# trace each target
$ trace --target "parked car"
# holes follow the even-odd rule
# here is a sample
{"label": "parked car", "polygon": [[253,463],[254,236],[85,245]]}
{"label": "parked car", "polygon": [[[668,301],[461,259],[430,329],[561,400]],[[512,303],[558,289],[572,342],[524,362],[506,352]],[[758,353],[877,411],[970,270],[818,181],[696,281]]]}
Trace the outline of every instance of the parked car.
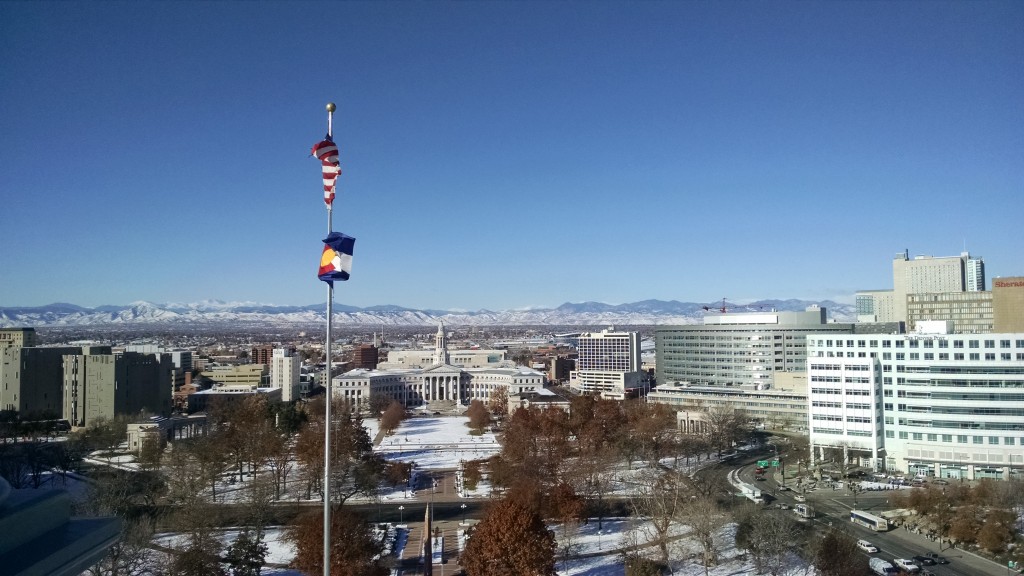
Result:
{"label": "parked car", "polygon": [[870,542],[866,540],[857,540],[857,547],[862,550],[869,553],[874,553],[878,552],[878,548]]}
{"label": "parked car", "polygon": [[921,568],[910,559],[898,558],[893,559],[893,564],[899,569],[909,573],[915,574],[920,572]]}
{"label": "parked car", "polygon": [[796,494],[795,496],[794,494],[794,499],[798,502],[806,502],[806,497],[802,494]]}
{"label": "parked car", "polygon": [[937,564],[936,560],[930,557],[921,555],[912,556],[912,560],[919,565],[924,566],[931,566]]}

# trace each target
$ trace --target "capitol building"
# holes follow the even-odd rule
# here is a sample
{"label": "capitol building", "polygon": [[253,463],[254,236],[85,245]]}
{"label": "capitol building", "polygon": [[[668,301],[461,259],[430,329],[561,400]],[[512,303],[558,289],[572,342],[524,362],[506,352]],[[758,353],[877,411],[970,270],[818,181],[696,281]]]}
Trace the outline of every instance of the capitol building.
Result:
{"label": "capitol building", "polygon": [[[367,408],[371,395],[385,395],[409,407],[445,404],[464,407],[474,400],[487,401],[495,390],[504,387],[509,396],[538,391],[544,388],[545,375],[537,370],[515,364],[505,358],[504,350],[465,350],[449,353],[444,327],[439,325],[433,353],[421,351],[391,353],[388,361],[374,370],[355,369],[333,378],[333,394],[336,399],[344,399],[355,409]],[[451,364],[453,355],[460,364]]]}

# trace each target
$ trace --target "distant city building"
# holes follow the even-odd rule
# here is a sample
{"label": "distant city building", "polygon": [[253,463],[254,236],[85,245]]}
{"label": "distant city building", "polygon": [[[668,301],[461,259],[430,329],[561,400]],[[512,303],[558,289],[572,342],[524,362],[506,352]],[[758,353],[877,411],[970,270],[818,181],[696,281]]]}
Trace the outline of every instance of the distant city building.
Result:
{"label": "distant city building", "polygon": [[915,475],[970,479],[1024,479],[1024,399],[1018,391],[1024,387],[1024,333],[948,334],[948,322],[920,323],[917,334],[863,335],[810,334],[808,340],[810,439],[815,460],[822,460],[827,448],[842,450],[860,463],[880,470],[893,470]]}
{"label": "distant city building", "polygon": [[868,323],[891,322],[897,321],[893,290],[865,290],[856,292],[855,299],[856,314],[858,323]]}
{"label": "distant city building", "polygon": [[553,382],[564,383],[568,382],[576,365],[576,359],[566,356],[559,355],[551,357],[548,373],[548,379]]}
{"label": "distant city building", "polygon": [[992,300],[992,293],[987,291],[970,292],[916,293],[907,295],[907,333],[916,332],[919,323],[923,321],[949,321],[953,323],[952,333],[989,333],[993,332],[994,318]]}
{"label": "distant city building", "polygon": [[681,429],[688,433],[703,433],[707,431],[706,412],[718,408],[726,408],[744,411],[751,419],[763,423],[768,429],[779,430],[801,431],[806,428],[808,419],[806,377],[801,373],[778,373],[776,388],[759,390],[740,387],[723,387],[674,383],[659,385],[651,390],[646,400],[667,405],[680,413],[677,417]]}
{"label": "distant city building", "polygon": [[646,395],[650,384],[649,375],[642,370],[640,356],[641,350],[639,332],[616,332],[613,327],[599,332],[581,333],[578,339],[576,369],[570,373],[569,387],[582,394],[600,394],[603,398],[616,399],[634,398]]}
{"label": "distant city building", "polygon": [[296,354],[292,348],[278,348],[273,350],[270,368],[270,388],[281,388],[281,401],[289,402],[298,399],[300,395],[300,379],[301,357]]}
{"label": "distant city building", "polygon": [[377,346],[370,344],[359,344],[353,351],[353,361],[354,367],[363,369],[372,370],[377,368],[379,361],[379,350]]}
{"label": "distant city building", "polygon": [[993,333],[1024,332],[1024,277],[994,278],[992,288],[993,317],[994,324]]}
{"label": "distant city building", "polygon": [[260,364],[245,364],[243,365],[211,366],[201,372],[201,376],[215,382],[215,387],[225,392],[254,392],[257,388],[269,387],[269,371],[266,365]]}
{"label": "distant city building", "polygon": [[271,364],[275,348],[271,345],[262,345],[260,346],[255,346],[251,349],[250,356],[250,363],[255,364],[262,364],[268,366]]}

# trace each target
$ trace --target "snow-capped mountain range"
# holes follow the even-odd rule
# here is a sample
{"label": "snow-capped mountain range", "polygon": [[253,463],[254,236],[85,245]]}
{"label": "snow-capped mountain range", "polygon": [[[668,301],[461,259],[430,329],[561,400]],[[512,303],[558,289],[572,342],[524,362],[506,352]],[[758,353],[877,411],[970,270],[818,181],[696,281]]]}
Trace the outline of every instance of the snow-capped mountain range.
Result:
{"label": "snow-capped mountain range", "polygon": [[[718,312],[716,305],[677,301],[645,300],[638,302],[614,305],[595,302],[567,303],[552,309],[537,308],[521,310],[490,311],[485,309],[472,311],[419,310],[390,305],[362,308],[335,304],[335,325],[413,326],[436,325],[439,321],[449,325],[655,325],[700,323],[705,314]],[[157,304],[139,301],[124,306],[108,305],[90,308],[64,303],[35,307],[0,307],[0,327],[101,326],[159,324],[172,325],[199,324],[208,326],[238,324],[293,325],[324,323],[326,316],[326,305],[278,306],[248,302],[205,301],[187,304],[177,303]],[[855,306],[829,301],[765,300],[727,308],[727,312],[786,311],[802,311],[813,304],[826,308],[830,321],[847,322],[855,318]]]}

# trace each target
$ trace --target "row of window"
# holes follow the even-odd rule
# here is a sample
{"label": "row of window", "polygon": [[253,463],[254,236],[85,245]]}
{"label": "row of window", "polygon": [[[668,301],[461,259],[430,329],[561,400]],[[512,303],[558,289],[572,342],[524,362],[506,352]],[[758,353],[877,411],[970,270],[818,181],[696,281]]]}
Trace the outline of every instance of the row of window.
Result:
{"label": "row of window", "polygon": [[[882,348],[942,348],[949,348],[949,340],[944,338],[931,338],[919,339],[911,338],[904,340],[881,340]],[[965,341],[968,348],[978,348],[983,347],[989,349],[997,348],[997,340],[993,339],[977,340],[973,339],[967,340],[953,339],[952,348],[964,348]],[[880,340],[845,340],[845,347],[850,347],[864,348],[869,346],[876,349]],[[1005,349],[1014,348],[1024,348],[1024,340],[1011,341],[1010,339],[999,339],[998,348]],[[814,341],[818,347],[844,347],[844,340],[828,340],[821,339]]]}

